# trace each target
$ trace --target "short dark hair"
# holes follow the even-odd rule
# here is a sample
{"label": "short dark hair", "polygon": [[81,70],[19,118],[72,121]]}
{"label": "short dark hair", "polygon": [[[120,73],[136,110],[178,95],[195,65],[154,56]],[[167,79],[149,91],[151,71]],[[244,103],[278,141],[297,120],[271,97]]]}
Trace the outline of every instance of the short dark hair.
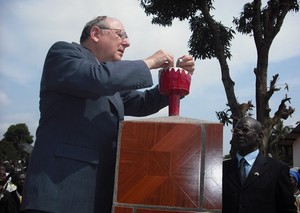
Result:
{"label": "short dark hair", "polygon": [[247,121],[247,120],[251,122],[251,127],[255,129],[254,130],[258,133],[262,131],[262,127],[263,128],[261,123],[257,120],[251,117],[244,117],[240,119],[237,123],[239,123]]}
{"label": "short dark hair", "polygon": [[93,26],[97,26],[105,28],[106,26],[107,28],[105,20],[107,19],[107,16],[99,16],[94,19],[88,22],[83,29],[80,39],[80,43],[82,44],[84,42],[89,38],[90,34],[90,32]]}

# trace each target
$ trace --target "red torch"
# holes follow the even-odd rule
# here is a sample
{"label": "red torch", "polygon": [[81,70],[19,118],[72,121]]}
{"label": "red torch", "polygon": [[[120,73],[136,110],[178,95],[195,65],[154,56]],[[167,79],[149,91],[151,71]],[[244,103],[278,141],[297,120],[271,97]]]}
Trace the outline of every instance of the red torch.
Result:
{"label": "red torch", "polygon": [[189,94],[189,90],[191,79],[191,75],[185,70],[181,68],[175,67],[170,67],[172,68],[165,69],[161,69],[159,72],[159,90],[160,94],[169,96],[169,116],[177,116],[179,115],[180,103],[180,97],[185,96]]}

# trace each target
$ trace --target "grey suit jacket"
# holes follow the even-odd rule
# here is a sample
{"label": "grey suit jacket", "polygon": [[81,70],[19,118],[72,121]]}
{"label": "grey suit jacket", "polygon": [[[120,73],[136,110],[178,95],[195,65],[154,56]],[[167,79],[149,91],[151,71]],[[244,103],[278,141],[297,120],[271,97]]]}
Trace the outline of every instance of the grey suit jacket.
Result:
{"label": "grey suit jacket", "polygon": [[36,139],[24,187],[22,209],[36,209],[56,213],[63,213],[70,212],[75,213],[110,212],[112,202],[118,129],[119,121],[123,120],[124,115],[143,116],[157,112],[168,104],[168,97],[159,95],[157,87],[143,92],[136,90],[152,86],[152,79],[149,69],[143,61],[124,61],[99,63],[89,50],[75,43],[57,42],[50,48],[45,61],[41,82],[40,95],[40,111],[41,115],[36,135]]}
{"label": "grey suit jacket", "polygon": [[238,175],[238,167],[236,158],[229,160],[223,162],[223,209],[222,213],[296,213],[296,207],[294,203],[293,191],[289,176],[289,167],[281,161],[271,158],[265,156],[261,153],[259,153],[247,178],[244,184],[241,185]]}

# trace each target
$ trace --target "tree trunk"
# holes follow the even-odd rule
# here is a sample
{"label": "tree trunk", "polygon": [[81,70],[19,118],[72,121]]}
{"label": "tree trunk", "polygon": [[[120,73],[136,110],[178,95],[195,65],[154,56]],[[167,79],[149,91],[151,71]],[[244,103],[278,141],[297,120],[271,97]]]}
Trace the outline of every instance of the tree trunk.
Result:
{"label": "tree trunk", "polygon": [[263,126],[264,139],[263,142],[263,149],[266,155],[268,148],[268,143],[272,128],[279,123],[281,119],[287,119],[287,114],[289,115],[293,113],[293,109],[291,108],[287,109],[284,103],[288,100],[287,98],[283,100],[273,118],[270,117],[270,113],[269,100],[273,94],[276,90],[276,85],[275,85],[278,75],[274,77],[271,83],[269,91],[268,89],[267,80],[269,54],[270,48],[274,39],[280,30],[283,23],[284,18],[294,1],[285,2],[287,3],[281,8],[282,10],[281,15],[276,14],[276,11],[269,6],[267,10],[264,10],[262,16],[261,5],[261,0],[254,0],[253,15],[253,23],[252,21],[254,39],[257,51],[257,66],[254,71],[256,76],[256,108],[257,120],[260,121]]}
{"label": "tree trunk", "polygon": [[221,42],[220,33],[218,30],[216,23],[212,16],[210,15],[209,10],[207,6],[207,4],[203,4],[202,9],[202,13],[205,19],[209,25],[212,30],[213,28],[213,37],[215,44],[215,46],[216,56],[220,64],[221,70],[222,80],[226,95],[228,103],[228,105],[231,111],[233,120],[233,125],[243,116],[240,110],[238,101],[237,100],[235,95],[234,88],[235,83],[234,82],[231,78],[228,64],[226,60],[226,57],[224,53],[224,46]]}

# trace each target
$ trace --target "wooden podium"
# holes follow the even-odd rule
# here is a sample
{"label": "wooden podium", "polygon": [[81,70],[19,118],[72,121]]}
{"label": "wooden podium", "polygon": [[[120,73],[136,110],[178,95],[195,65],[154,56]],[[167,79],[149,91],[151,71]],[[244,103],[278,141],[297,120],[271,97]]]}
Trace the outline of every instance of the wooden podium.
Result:
{"label": "wooden podium", "polygon": [[221,212],[222,204],[222,165],[223,157],[222,151],[223,129],[222,124],[187,118],[176,116],[168,116],[170,117],[155,118],[139,120],[123,121],[120,126],[116,171],[113,207],[112,213],[172,213]]}

